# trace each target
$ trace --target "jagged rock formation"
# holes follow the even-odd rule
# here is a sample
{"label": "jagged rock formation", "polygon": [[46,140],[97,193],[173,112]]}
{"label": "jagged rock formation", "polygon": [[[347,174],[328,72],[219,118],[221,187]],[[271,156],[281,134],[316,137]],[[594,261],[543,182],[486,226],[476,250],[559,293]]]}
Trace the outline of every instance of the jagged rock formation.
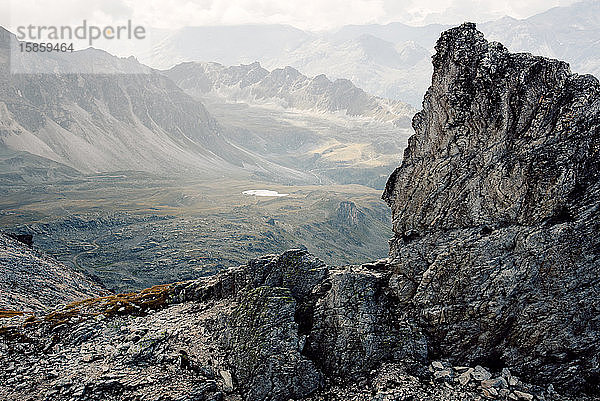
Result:
{"label": "jagged rock formation", "polygon": [[91,297],[110,294],[103,287],[82,274],[72,270],[48,256],[31,249],[27,245],[8,235],[0,232],[0,310],[11,311],[43,313],[48,312],[61,303],[67,303]]}
{"label": "jagged rock formation", "polygon": [[363,399],[384,400],[392,399],[477,400],[486,392],[511,396],[552,393],[523,383],[505,370],[492,381],[492,374],[484,368],[453,367],[436,361],[430,369],[435,385],[406,373],[418,366],[425,367],[427,348],[424,335],[404,318],[393,313],[394,295],[385,287],[390,275],[387,263],[331,269],[305,251],[292,250],[280,255],[266,256],[220,274],[198,280],[154,287],[140,292],[74,302],[41,318],[28,318],[21,327],[0,328],[0,378],[5,385],[0,388],[0,398],[8,400],[122,400],[135,399],[158,400],[287,400],[292,399],[333,400]]}
{"label": "jagged rock formation", "polygon": [[[214,276],[192,281],[158,286],[136,293],[94,298],[72,303],[42,317],[2,319],[13,326],[0,328],[0,379],[5,385],[0,388],[0,398],[8,400],[134,400],[287,400],[292,399],[323,400],[481,400],[482,396],[501,399],[546,400],[589,399],[585,397],[564,398],[550,388],[546,389],[523,383],[507,369],[493,373],[480,366],[456,366],[436,361],[426,370],[427,347],[425,335],[405,317],[394,313],[395,298],[387,285],[390,275],[389,266],[385,261],[359,266],[331,269],[303,250],[292,250],[280,255],[269,255]],[[420,378],[410,374],[420,370]]]}
{"label": "jagged rock formation", "polygon": [[231,100],[242,100],[250,103],[259,104],[274,102],[282,107],[331,113],[336,112],[343,112],[350,116],[368,117],[381,121],[391,121],[400,126],[406,126],[414,112],[413,107],[400,101],[385,99],[369,95],[354,85],[349,79],[337,79],[332,81],[322,74],[310,78],[289,66],[268,71],[257,62],[251,64],[226,67],[217,63],[189,63],[180,64],[166,71],[165,74],[191,95],[202,98],[208,94],[216,95]]}
{"label": "jagged rock formation", "polygon": [[563,389],[585,389],[597,391],[600,378],[600,312],[598,272],[600,267],[600,249],[598,245],[600,187],[600,85],[595,77],[572,75],[566,63],[525,54],[510,54],[500,43],[488,43],[472,23],[444,32],[435,49],[433,82],[424,99],[423,110],[412,119],[416,134],[411,138],[401,166],[390,177],[383,197],[392,207],[394,234],[389,255],[394,259],[392,289],[400,300],[399,309],[416,317],[428,336],[431,355],[455,361],[507,366],[533,381],[556,384]]}

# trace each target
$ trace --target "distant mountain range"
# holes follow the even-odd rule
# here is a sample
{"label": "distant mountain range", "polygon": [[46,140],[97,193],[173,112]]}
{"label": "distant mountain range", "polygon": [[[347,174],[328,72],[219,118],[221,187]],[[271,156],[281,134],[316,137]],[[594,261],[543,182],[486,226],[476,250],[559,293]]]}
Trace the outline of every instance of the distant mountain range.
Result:
{"label": "distant mountain range", "polygon": [[[425,90],[430,85],[431,69],[430,57],[435,41],[441,32],[451,26],[435,24],[419,27],[413,27],[400,23],[391,23],[386,25],[351,25],[332,32],[319,33],[307,32],[285,25],[247,25],[223,27],[191,27],[161,34],[152,51],[135,55],[144,63],[154,68],[168,69],[179,63],[188,61],[215,62],[231,65],[258,61],[269,70],[290,66],[307,76],[325,74],[331,79],[345,78],[351,80],[357,86],[374,95],[408,102],[414,105],[420,105]],[[523,20],[507,17],[479,24],[479,29],[491,40],[502,41],[511,51],[526,52],[567,61],[575,72],[600,75],[600,55],[596,50],[600,41],[600,2],[593,0],[555,8]]]}
{"label": "distant mountain range", "polygon": [[[215,63],[185,63],[166,71],[153,70],[132,57],[120,58],[101,50],[89,49],[66,54],[43,53],[23,55],[15,49],[9,62],[9,51],[19,45],[16,37],[8,31],[0,29],[0,182],[25,183],[62,179],[105,172],[141,171],[162,175],[206,178],[223,177],[248,178],[292,184],[323,183],[360,183],[382,188],[386,171],[398,162],[396,154],[404,145],[409,134],[408,128],[415,109],[406,103],[372,96],[345,79],[330,80],[323,74],[310,78],[290,67],[268,71],[257,63],[228,67]],[[229,108],[231,104],[257,106],[252,109],[236,110]],[[208,103],[220,115],[216,118],[204,107]],[[361,167],[355,171],[348,169],[340,172],[340,167]],[[13,73],[15,69],[26,73]]]}
{"label": "distant mountain range", "polygon": [[399,126],[408,126],[416,110],[411,106],[402,102],[371,96],[347,79],[330,80],[322,74],[309,78],[290,66],[269,71],[256,62],[251,64],[227,67],[217,63],[182,63],[165,72],[177,85],[191,95],[201,98],[211,94],[226,100],[262,105],[273,104],[285,109],[311,110],[316,112],[333,113],[341,112],[349,116],[364,117],[380,121],[390,121]]}
{"label": "distant mountain range", "polygon": [[[0,33],[0,181],[48,179],[101,172],[130,170],[203,177],[231,175],[297,183],[337,182],[366,184],[379,188],[411,133],[408,127],[415,109],[403,102],[419,105],[431,78],[430,56],[435,39],[446,26],[436,25],[413,27],[398,23],[383,25],[356,25],[318,34],[280,25],[257,25],[187,28],[163,34],[151,53],[136,55],[152,67],[170,67],[162,71],[151,69],[132,57],[120,58],[101,50],[88,49],[65,56],[38,53],[27,60],[13,56],[12,66],[57,72],[49,74],[8,74],[8,52],[17,39],[3,28]],[[512,51],[526,51],[571,61],[574,70],[600,74],[600,57],[595,50],[600,42],[600,1],[590,1],[553,9],[524,20],[505,18],[479,25],[488,38],[503,41]],[[83,75],[80,71],[103,72]]]}
{"label": "distant mountain range", "polygon": [[[47,63],[47,69],[58,68],[59,74],[9,74],[8,52],[17,42],[14,35],[3,29],[0,33],[0,131],[0,153],[4,179],[30,179],[42,160],[44,168],[60,168],[59,176],[71,175],[74,170],[86,174],[109,171],[135,170],[163,174],[177,174],[211,176],[233,175],[242,176],[254,173],[276,180],[311,182],[315,180],[314,176],[277,165],[255,154],[230,143],[222,134],[220,125],[207,111],[201,102],[187,94],[163,74],[148,68],[131,59],[121,59],[99,50],[90,49],[74,53],[62,59],[53,55],[40,54],[31,59],[36,63]],[[80,67],[85,72],[88,65],[109,65],[110,73],[102,74],[70,73]]]}

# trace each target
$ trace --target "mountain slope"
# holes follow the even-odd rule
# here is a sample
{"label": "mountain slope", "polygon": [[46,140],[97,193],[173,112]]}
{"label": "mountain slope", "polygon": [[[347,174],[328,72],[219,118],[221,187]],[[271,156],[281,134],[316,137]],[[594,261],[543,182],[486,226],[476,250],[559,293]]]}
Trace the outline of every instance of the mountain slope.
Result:
{"label": "mountain slope", "polygon": [[68,303],[91,297],[96,297],[110,294],[109,292],[83,274],[74,271],[50,257],[32,249],[3,233],[0,233],[0,309],[3,310],[42,313],[49,311],[61,303]]}
{"label": "mountain slope", "polygon": [[348,80],[331,81],[322,74],[310,79],[291,67],[269,71],[261,67],[259,63],[227,67],[216,63],[183,63],[164,72],[189,94],[202,101],[218,119],[223,129],[223,134],[229,141],[264,157],[276,164],[314,174],[323,183],[360,184],[383,189],[388,170],[397,164],[398,152],[406,146],[406,139],[411,133],[408,123],[415,110],[406,103],[371,96],[355,86]]}
{"label": "mountain slope", "polygon": [[[370,93],[386,98],[404,101],[415,105],[419,103],[423,92],[429,83],[429,78],[431,71],[429,51],[425,48],[400,36],[393,42],[385,41],[372,35],[362,35],[344,40],[337,39],[335,35],[322,37],[305,43],[293,51],[284,53],[278,57],[265,61],[265,65],[272,67],[284,65],[289,65],[308,75],[326,74],[334,79],[346,78]],[[411,57],[406,57],[409,49],[413,49]]]}
{"label": "mountain slope", "polygon": [[85,72],[88,65],[108,65],[110,73],[95,74],[81,73],[8,74],[8,58],[9,46],[17,46],[15,36],[4,30],[0,36],[3,61],[0,73],[0,112],[3,128],[0,132],[0,144],[8,151],[23,151],[57,162],[86,174],[98,172],[132,170],[168,175],[194,174],[206,177],[227,175],[244,176],[255,173],[274,179],[314,181],[313,176],[279,166],[228,142],[221,134],[221,128],[201,102],[189,96],[163,75],[129,59],[119,59],[104,52],[92,49],[57,56],[35,55],[25,60],[44,65],[39,71],[78,71],[79,67]]}
{"label": "mountain slope", "polygon": [[[443,33],[437,44],[432,83],[413,122],[416,133],[411,138],[401,166],[391,174],[384,196],[392,208],[394,229],[389,258],[357,266],[331,267],[299,248],[258,258],[210,277],[149,288],[141,292],[87,300],[68,305],[44,317],[0,329],[0,397],[11,399],[163,400],[167,398],[182,400],[392,400],[479,401],[483,399],[513,400],[598,401],[600,392],[600,311],[598,269],[600,262],[600,84],[596,78],[571,74],[566,63],[526,54],[512,54],[499,43],[489,43],[473,24],[467,23]],[[366,221],[351,203],[341,203],[332,218],[345,225],[360,226]]]}

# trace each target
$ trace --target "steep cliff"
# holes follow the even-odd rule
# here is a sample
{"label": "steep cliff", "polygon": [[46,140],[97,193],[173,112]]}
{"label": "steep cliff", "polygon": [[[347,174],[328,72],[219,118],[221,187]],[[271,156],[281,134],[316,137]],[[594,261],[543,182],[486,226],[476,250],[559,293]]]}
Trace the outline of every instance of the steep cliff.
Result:
{"label": "steep cliff", "polygon": [[600,379],[600,310],[598,273],[600,269],[599,229],[600,181],[600,86],[596,77],[572,75],[566,63],[525,54],[510,54],[500,43],[488,43],[472,23],[444,32],[436,46],[432,84],[424,98],[423,109],[412,119],[416,134],[410,138],[402,164],[390,177],[383,197],[392,208],[394,237],[391,243],[392,272],[391,287],[400,301],[399,309],[414,316],[429,338],[430,355],[463,362],[479,362],[498,367],[507,366],[534,381],[552,383],[566,389],[596,388]]}

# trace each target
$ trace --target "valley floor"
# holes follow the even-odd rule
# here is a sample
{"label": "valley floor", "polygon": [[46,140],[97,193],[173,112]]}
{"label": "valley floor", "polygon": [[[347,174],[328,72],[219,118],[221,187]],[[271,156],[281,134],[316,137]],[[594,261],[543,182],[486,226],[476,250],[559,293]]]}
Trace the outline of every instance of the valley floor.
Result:
{"label": "valley floor", "polygon": [[[328,263],[341,265],[360,262],[387,256],[386,242],[390,234],[388,209],[380,198],[380,191],[360,185],[296,186],[232,179],[182,181],[126,172],[116,174],[92,176],[59,184],[11,186],[2,189],[7,194],[0,199],[0,224],[5,230],[33,234],[35,248],[45,251],[67,265],[95,277],[109,289],[118,292],[142,289],[153,285],[195,278],[216,272],[224,267],[236,265],[263,254],[279,252],[291,248],[305,247]],[[276,190],[289,196],[266,197],[243,194],[244,190]]]}

